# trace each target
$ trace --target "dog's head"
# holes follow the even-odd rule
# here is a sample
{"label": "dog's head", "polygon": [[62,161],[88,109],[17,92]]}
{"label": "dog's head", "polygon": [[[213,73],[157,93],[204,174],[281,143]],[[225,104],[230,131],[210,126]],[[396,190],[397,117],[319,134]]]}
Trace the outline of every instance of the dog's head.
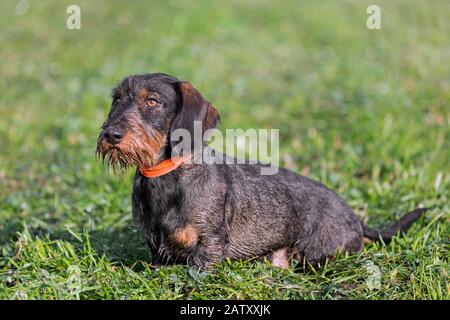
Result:
{"label": "dog's head", "polygon": [[97,154],[102,156],[113,169],[118,165],[123,168],[130,166],[147,167],[152,167],[169,155],[171,149],[174,145],[170,138],[172,133],[177,129],[186,129],[194,140],[194,121],[200,121],[202,126],[202,136],[205,131],[215,127],[219,120],[219,115],[215,108],[203,98],[201,94],[187,81],[181,81],[171,76],[160,73],[133,75],[123,80],[113,91],[111,108],[107,119],[103,126],[97,142]]}

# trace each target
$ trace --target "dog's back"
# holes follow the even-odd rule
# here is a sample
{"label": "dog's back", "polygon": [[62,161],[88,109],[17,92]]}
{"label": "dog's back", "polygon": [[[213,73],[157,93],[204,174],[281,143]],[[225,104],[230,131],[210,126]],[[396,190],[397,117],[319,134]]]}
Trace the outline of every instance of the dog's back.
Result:
{"label": "dog's back", "polygon": [[[225,255],[232,258],[241,258],[264,255],[281,248],[294,248],[305,256],[309,262],[319,262],[322,258],[334,256],[340,248],[350,252],[356,252],[362,248],[362,226],[350,207],[334,192],[318,182],[299,175],[289,170],[280,168],[275,175],[261,175],[261,164],[224,165],[206,166],[203,170],[217,170],[217,174],[222,176],[222,180],[226,185],[226,202],[223,212],[214,213],[223,216],[227,224],[224,226],[228,229],[229,245]],[[212,192],[214,186],[205,184],[205,191]]]}

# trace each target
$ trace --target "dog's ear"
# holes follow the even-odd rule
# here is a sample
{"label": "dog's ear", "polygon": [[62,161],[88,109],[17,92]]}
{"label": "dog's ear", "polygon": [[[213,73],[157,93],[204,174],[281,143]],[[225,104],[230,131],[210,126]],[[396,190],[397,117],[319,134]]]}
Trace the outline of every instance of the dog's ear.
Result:
{"label": "dog's ear", "polygon": [[[177,83],[179,99],[178,106],[178,112],[172,124],[170,132],[172,134],[175,129],[185,129],[190,132],[192,145],[194,145],[194,121],[201,121],[202,127],[202,138],[205,131],[209,129],[215,128],[219,121],[220,117],[216,109],[209,102],[204,99],[197,89],[195,89],[188,81],[181,81]],[[177,143],[171,141],[172,146]]]}

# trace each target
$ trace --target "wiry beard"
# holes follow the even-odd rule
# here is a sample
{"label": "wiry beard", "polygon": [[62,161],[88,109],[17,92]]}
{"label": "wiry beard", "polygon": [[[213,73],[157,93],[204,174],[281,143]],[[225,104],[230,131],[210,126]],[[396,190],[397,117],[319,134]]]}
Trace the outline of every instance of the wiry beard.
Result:
{"label": "wiry beard", "polygon": [[119,171],[123,173],[130,167],[135,165],[141,167],[139,166],[143,166],[142,160],[139,159],[136,155],[130,154],[126,154],[117,147],[113,146],[105,148],[99,146],[104,143],[97,144],[96,157],[97,159],[101,157],[103,164],[107,165],[108,171],[111,167],[115,175]]}
{"label": "wiry beard", "polygon": [[160,158],[162,150],[164,149],[165,144],[162,136],[152,134],[153,138],[152,140],[146,133],[139,130],[139,132],[134,131],[128,132],[122,141],[116,145],[112,145],[106,142],[102,137],[102,135],[98,138],[96,152],[96,158],[102,158],[103,163],[107,165],[108,171],[111,167],[115,175],[119,171],[122,173],[126,171],[129,167],[137,166],[139,168],[154,167]]}

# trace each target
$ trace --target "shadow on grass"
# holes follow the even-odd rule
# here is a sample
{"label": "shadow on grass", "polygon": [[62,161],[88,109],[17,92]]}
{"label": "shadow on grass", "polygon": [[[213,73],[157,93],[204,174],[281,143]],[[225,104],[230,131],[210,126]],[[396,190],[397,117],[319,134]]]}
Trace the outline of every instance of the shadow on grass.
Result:
{"label": "shadow on grass", "polygon": [[134,226],[129,226],[129,227],[90,231],[89,233],[90,241],[92,247],[98,255],[104,255],[109,260],[114,263],[120,264],[134,269],[138,268],[141,264],[137,262],[150,262],[150,255],[147,245]]}
{"label": "shadow on grass", "polygon": [[64,241],[70,243],[75,249],[79,253],[86,250],[87,238],[95,255],[99,257],[104,256],[112,263],[126,266],[137,270],[143,266],[140,262],[150,262],[150,255],[146,244],[134,226],[118,227],[109,228],[101,230],[88,230],[83,233],[72,233],[65,229],[56,229],[52,227],[49,228],[35,225],[31,222],[27,221],[25,225],[23,220],[17,219],[13,219],[1,223],[0,252],[0,260],[6,263],[7,260],[15,255],[21,235],[28,233],[31,239],[39,238],[45,241]]}

